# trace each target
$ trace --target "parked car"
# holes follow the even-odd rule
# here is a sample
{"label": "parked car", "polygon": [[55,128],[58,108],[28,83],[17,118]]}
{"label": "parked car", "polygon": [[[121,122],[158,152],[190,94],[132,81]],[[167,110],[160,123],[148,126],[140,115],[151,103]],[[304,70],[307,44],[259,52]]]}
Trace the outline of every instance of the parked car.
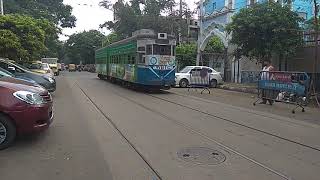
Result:
{"label": "parked car", "polygon": [[15,77],[15,75],[4,69],[0,67],[0,75],[2,76],[15,78],[21,80],[26,81],[35,85],[38,85],[39,86],[35,81],[29,78],[24,77],[20,77],[20,78]]}
{"label": "parked car", "polygon": [[175,77],[176,85],[183,88],[186,87],[188,87],[190,82],[190,72],[196,70],[202,70],[200,69],[205,68],[209,69],[210,77],[210,87],[214,87],[214,89],[218,85],[223,83],[223,80],[220,73],[216,71],[212,68],[204,66],[187,66],[180,71],[180,72],[175,74]]}
{"label": "parked car", "polygon": [[11,63],[3,59],[0,59],[0,67],[12,73],[17,78],[26,78],[31,79],[48,90],[50,92],[54,92],[56,89],[56,84],[55,79],[49,76],[44,74],[40,74],[32,72],[26,68],[22,66],[17,64]]}
{"label": "parked car", "polygon": [[38,132],[47,129],[51,123],[53,118],[52,103],[52,99],[50,94],[48,91],[41,87],[28,82],[10,77],[0,75],[0,142],[0,150],[9,147],[14,141],[17,135],[23,135]]}
{"label": "parked car", "polygon": [[54,73],[52,69],[50,67],[48,63],[42,63],[42,68],[48,73],[49,73],[52,78],[54,77]]}
{"label": "parked car", "polygon": [[34,62],[26,64],[24,64],[24,67],[26,67],[32,71],[33,72],[35,72],[41,74],[45,74],[51,77],[52,78],[54,78],[54,74],[53,71],[52,71],[47,63],[43,63],[40,61],[34,61]]}
{"label": "parked car", "polygon": [[58,58],[42,58],[41,61],[43,63],[48,63],[50,67],[54,73],[55,76],[58,76],[59,75],[58,62]]}

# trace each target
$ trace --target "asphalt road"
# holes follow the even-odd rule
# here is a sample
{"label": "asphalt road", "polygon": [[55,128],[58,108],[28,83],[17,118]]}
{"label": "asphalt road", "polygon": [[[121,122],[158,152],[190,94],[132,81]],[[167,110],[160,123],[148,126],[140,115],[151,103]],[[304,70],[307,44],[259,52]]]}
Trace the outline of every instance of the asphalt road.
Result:
{"label": "asphalt road", "polygon": [[135,91],[97,79],[95,74],[84,72],[65,72],[57,78],[57,90],[54,94],[55,117],[52,125],[49,130],[39,135],[20,138],[13,147],[0,152],[0,180],[7,180],[40,180],[44,179],[106,180],[110,179],[127,180],[154,180],[158,179],[173,180],[248,180],[299,179],[318,180],[320,175],[320,126],[317,124],[290,118],[281,115],[266,113],[245,107],[233,106],[226,103],[183,94],[170,92],[147,93]]}

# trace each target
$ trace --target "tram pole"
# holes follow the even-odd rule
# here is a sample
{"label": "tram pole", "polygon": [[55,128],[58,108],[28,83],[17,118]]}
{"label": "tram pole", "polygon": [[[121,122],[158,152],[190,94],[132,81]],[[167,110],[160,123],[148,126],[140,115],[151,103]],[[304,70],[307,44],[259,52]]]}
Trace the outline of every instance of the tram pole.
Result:
{"label": "tram pole", "polygon": [[3,0],[0,0],[0,3],[1,15],[4,15]]}

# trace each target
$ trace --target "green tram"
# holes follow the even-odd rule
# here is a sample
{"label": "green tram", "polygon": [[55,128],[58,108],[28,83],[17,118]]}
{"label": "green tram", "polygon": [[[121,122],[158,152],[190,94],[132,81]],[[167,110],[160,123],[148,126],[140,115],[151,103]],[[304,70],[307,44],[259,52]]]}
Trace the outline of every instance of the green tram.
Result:
{"label": "green tram", "polygon": [[132,37],[116,42],[106,47],[97,50],[95,55],[96,61],[96,71],[100,79],[106,78],[111,80],[122,81],[132,85],[139,85],[147,88],[164,89],[168,89],[175,84],[175,51],[176,41],[174,36],[163,33],[155,33],[153,30],[144,29],[134,32]]}

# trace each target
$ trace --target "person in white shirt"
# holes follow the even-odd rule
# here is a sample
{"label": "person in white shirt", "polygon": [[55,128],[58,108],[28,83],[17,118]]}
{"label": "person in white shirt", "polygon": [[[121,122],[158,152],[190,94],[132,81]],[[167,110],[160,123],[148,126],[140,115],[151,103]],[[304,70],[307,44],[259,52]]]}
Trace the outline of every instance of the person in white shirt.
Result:
{"label": "person in white shirt", "polygon": [[[262,70],[261,76],[261,80],[270,80],[270,79],[272,75],[270,72],[270,71],[274,71],[274,67],[272,65],[270,60],[265,60],[264,62],[264,66]],[[262,104],[266,104],[267,102],[268,101],[271,106],[273,103],[272,96],[273,92],[270,90],[262,90],[262,102],[259,103]]]}

